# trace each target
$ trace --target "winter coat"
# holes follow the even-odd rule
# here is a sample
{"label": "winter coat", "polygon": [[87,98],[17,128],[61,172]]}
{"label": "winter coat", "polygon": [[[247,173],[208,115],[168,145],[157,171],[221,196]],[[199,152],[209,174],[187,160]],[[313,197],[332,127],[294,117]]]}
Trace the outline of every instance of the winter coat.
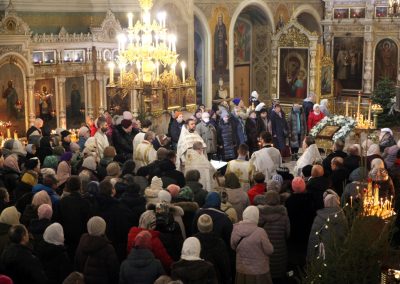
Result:
{"label": "winter coat", "polygon": [[263,194],[266,192],[266,187],[265,183],[258,183],[260,184],[256,184],[247,192],[249,200],[250,204],[250,205],[254,205],[254,197],[258,195]]}
{"label": "winter coat", "polygon": [[120,156],[123,161],[127,160],[132,158],[133,152],[133,142],[134,136],[133,131],[130,133],[125,132],[122,126],[123,125],[117,125],[113,131],[112,140],[118,156]]}
{"label": "winter coat", "polygon": [[101,236],[92,236],[88,234],[83,234],[80,240],[75,257],[75,268],[80,272],[84,274],[85,282],[87,284],[113,284],[118,283],[119,263],[116,253],[113,247],[105,237]]}
{"label": "winter coat", "polygon": [[132,227],[129,232],[128,237],[127,249],[128,253],[129,254],[134,246],[136,236],[142,231],[144,230],[148,231],[151,235],[152,236],[151,243],[152,252],[154,255],[154,257],[160,261],[163,267],[166,272],[169,272],[173,261],[160,239],[160,232],[158,231],[140,228],[138,227]]}
{"label": "winter coat", "polygon": [[217,131],[213,125],[209,123],[204,123],[206,122],[202,121],[200,123],[196,125],[196,130],[197,132],[201,137],[207,146],[207,154],[213,154],[217,152]]}
{"label": "winter coat", "polygon": [[101,181],[107,176],[107,172],[106,169],[108,165],[112,162],[113,162],[113,158],[102,158],[99,163],[97,167],[97,175],[99,180]]}
{"label": "winter coat", "polygon": [[242,216],[243,212],[248,205],[249,207],[249,199],[247,193],[241,188],[232,189],[226,188],[226,190],[228,197],[228,202],[232,204],[232,205],[236,211],[237,215],[239,221],[242,220]]}
{"label": "winter coat", "polygon": [[178,202],[174,202],[173,206],[178,207],[180,207],[184,212],[183,216],[181,216],[185,231],[186,237],[188,237],[192,236],[192,223],[197,211],[199,208],[198,204],[195,202],[184,201],[180,201]]}
{"label": "winter coat", "polygon": [[[311,261],[318,256],[319,247],[321,240],[324,245],[326,251],[333,249],[333,245],[340,245],[344,239],[347,232],[347,219],[340,207],[329,207],[318,210],[312,226],[310,234],[308,243],[307,256],[307,260]],[[328,218],[330,219],[328,229],[325,228],[326,223]],[[318,231],[318,235],[316,234]]]}
{"label": "winter coat", "polygon": [[321,121],[325,116],[321,111],[319,114],[315,114],[315,112],[313,111],[309,114],[307,122],[308,131],[312,131],[310,130]]}
{"label": "winter coat", "polygon": [[1,264],[3,269],[6,275],[12,278],[14,284],[23,284],[27,283],[32,284],[40,284],[47,283],[47,278],[42,266],[38,258],[33,255],[31,250],[26,246],[19,244],[11,243],[4,251],[1,256]]}
{"label": "winter coat", "polygon": [[283,278],[287,270],[288,255],[287,240],[290,234],[290,222],[288,217],[286,208],[282,205],[274,206],[264,205],[266,206],[258,206],[260,212],[259,225],[261,227],[267,232],[269,239],[273,246],[274,250],[273,254],[270,257],[270,270],[272,278]]}
{"label": "winter coat", "polygon": [[247,144],[249,147],[249,152],[252,153],[255,151],[256,151],[259,149],[258,140],[258,136],[259,134],[257,130],[257,125],[256,121],[249,117],[250,118],[247,118],[245,126],[247,138]]}
{"label": "winter coat", "polygon": [[[13,192],[13,195],[10,196],[11,199],[16,201],[20,199],[21,197],[27,193],[31,192],[32,190],[33,185],[23,182],[20,180],[19,180]],[[37,180],[37,174],[31,171],[27,171],[20,177],[22,178],[24,174],[25,175],[31,176],[31,178],[33,178]]]}
{"label": "winter coat", "polygon": [[47,276],[48,280],[47,284],[57,284],[62,283],[65,278],[71,273],[72,269],[72,264],[67,254],[65,246],[60,245],[56,245],[48,243],[43,240],[41,240],[35,248],[35,253],[43,265],[44,270]]}
{"label": "winter coat", "polygon": [[361,157],[360,156],[348,155],[344,160],[344,166],[347,170],[348,174],[349,174],[355,170],[356,169],[360,167],[361,159]]}
{"label": "winter coat", "polygon": [[327,176],[332,172],[331,167],[331,163],[332,159],[336,157],[340,157],[344,159],[347,157],[347,153],[346,153],[342,151],[335,151],[331,153],[330,153],[322,162],[324,170],[324,175]]}
{"label": "winter coat", "polygon": [[190,187],[194,195],[194,201],[199,205],[197,206],[201,207],[204,205],[206,197],[208,193],[207,191],[203,189],[203,185],[201,183],[192,181],[188,181],[187,183],[186,181],[186,186]]}
{"label": "winter coat", "polygon": [[168,135],[171,139],[172,144],[175,145],[178,143],[182,127],[184,123],[185,122],[179,123],[178,123],[176,119],[171,119],[171,124],[169,128]]}
{"label": "winter coat", "polygon": [[289,134],[287,121],[286,120],[285,115],[281,110],[281,116],[280,116],[274,111],[272,111],[270,121],[271,119],[272,132],[274,145],[277,149],[281,150],[285,147],[286,143],[286,138]]}
{"label": "winter coat", "polygon": [[59,213],[59,223],[63,226],[65,237],[65,243],[75,249],[79,243],[82,234],[87,231],[87,222],[92,214],[91,210],[90,203],[85,199],[81,196],[79,192],[73,192],[60,200]]}
{"label": "winter coat", "polygon": [[126,260],[122,262],[120,269],[120,273],[119,284],[153,284],[160,276],[164,274],[164,271],[161,264],[159,260],[155,258],[153,254],[150,250],[146,249],[141,249],[133,248]]}
{"label": "winter coat", "polygon": [[231,118],[234,125],[234,129],[236,129],[236,134],[238,139],[237,144],[239,145],[247,142],[247,139],[245,127],[245,121],[240,117],[238,117],[232,114],[232,116]]}
{"label": "winter coat", "polygon": [[0,170],[0,174],[2,177],[2,181],[3,179],[4,186],[7,190],[10,196],[11,199],[13,195],[13,191],[14,191],[16,187],[21,174],[13,169],[12,169],[8,167],[4,167],[4,168]]}
{"label": "winter coat", "polygon": [[194,235],[200,242],[201,246],[201,252],[200,257],[205,260],[213,264],[218,279],[218,283],[227,284],[231,283],[232,276],[231,274],[229,252],[228,254],[228,249],[222,239],[213,233],[200,233],[200,232]]}
{"label": "winter coat", "polygon": [[[292,108],[291,112],[289,113],[288,122],[289,129],[290,147],[295,148],[300,148],[302,147],[302,143],[306,134],[307,134],[307,123],[304,111],[301,108],[298,113]],[[300,136],[300,141],[299,138],[299,134]]]}
{"label": "winter coat", "polygon": [[3,223],[0,223],[0,255],[9,244],[10,242],[8,234],[8,232],[11,227],[11,225]]}
{"label": "winter coat", "polygon": [[344,188],[347,182],[347,178],[348,174],[346,169],[344,168],[339,168],[337,169],[331,173],[330,177],[330,181],[331,187],[340,197],[342,195]]}
{"label": "winter coat", "polygon": [[36,184],[32,189],[32,193],[35,194],[43,190],[47,192],[51,200],[53,208],[53,210],[57,207],[60,201],[60,198],[54,190],[49,187],[42,184]]}
{"label": "winter coat", "polygon": [[171,184],[175,184],[181,187],[185,186],[186,182],[185,183],[185,178],[182,172],[176,170],[176,165],[166,158],[165,160],[164,160],[160,162],[158,171],[155,172],[155,175],[162,178],[164,188]]}
{"label": "winter coat", "polygon": [[119,200],[137,216],[140,216],[146,209],[146,201],[145,197],[139,195],[139,186],[133,186],[133,187],[128,185],[126,190],[121,196]]}
{"label": "winter coat", "polygon": [[44,232],[47,228],[47,227],[51,225],[51,220],[43,218],[44,219],[32,219],[29,225],[28,230],[32,236],[33,238],[32,243],[34,248],[43,240],[43,236]]}
{"label": "winter coat", "polygon": [[229,120],[227,124],[222,120],[220,120],[218,131],[218,145],[223,148],[221,152],[224,159],[224,160],[228,161],[234,159],[236,156],[236,152],[235,150],[238,145],[237,146],[237,141],[236,132],[233,127],[233,123]]}
{"label": "winter coat", "polygon": [[40,161],[41,165],[43,165],[44,161],[46,156],[50,156],[53,154],[51,145],[50,144],[50,137],[46,136],[45,136],[40,139],[39,147],[37,150],[37,155]]}
{"label": "winter coat", "polygon": [[323,197],[323,193],[329,188],[329,179],[323,176],[321,177],[310,178],[306,185],[306,188],[307,192],[311,194],[313,198],[314,205],[316,206],[315,209],[320,209],[324,207]]}
{"label": "winter coat", "polygon": [[305,114],[305,118],[307,122],[308,120],[309,115],[312,111],[313,113],[313,108],[314,104],[313,102],[306,99],[303,102],[302,108]]}
{"label": "winter coat", "polygon": [[305,256],[306,254],[308,241],[313,221],[316,215],[316,211],[313,199],[311,194],[307,193],[294,193],[285,201],[285,206],[287,209],[288,217],[290,221],[290,236],[288,241],[289,249],[289,253],[296,251]]}
{"label": "winter coat", "polygon": [[172,265],[172,270],[171,275],[172,279],[176,280],[180,280],[186,284],[218,284],[217,280],[216,273],[213,266],[210,262],[202,260],[195,260],[191,261],[185,260],[180,260]]}
{"label": "winter coat", "polygon": [[270,270],[269,258],[274,251],[274,249],[264,229],[257,227],[257,224],[242,221],[234,225],[231,238],[231,248],[236,251],[236,270],[238,273],[250,275],[260,275],[268,273]]}

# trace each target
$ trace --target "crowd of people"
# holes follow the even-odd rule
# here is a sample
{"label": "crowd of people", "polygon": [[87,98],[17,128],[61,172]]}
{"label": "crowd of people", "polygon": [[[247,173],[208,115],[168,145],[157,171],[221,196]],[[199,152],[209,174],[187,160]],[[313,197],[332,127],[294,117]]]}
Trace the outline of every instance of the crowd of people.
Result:
{"label": "crowd of people", "polygon": [[[309,96],[302,105],[295,104],[287,117],[276,100],[270,108],[258,101],[257,94],[252,94],[252,103],[255,109],[246,109],[241,99],[234,99],[231,106],[223,104],[211,111],[202,106],[186,121],[182,112],[174,112],[166,134],[156,134],[150,120],[139,121],[128,112],[112,117],[108,112],[94,120],[89,117],[79,130],[79,140],[71,143],[71,132],[58,128],[53,135],[40,118],[27,131],[28,145],[24,146],[19,140],[8,139],[1,150],[0,170],[0,283],[7,283],[229,283],[288,283],[288,271],[303,267],[321,253],[321,243],[327,243],[333,239],[340,242],[346,234],[346,218],[340,206],[360,196],[358,190],[368,178],[380,187],[380,198],[393,198],[396,210],[400,204],[400,141],[396,143],[391,129],[382,129],[378,144],[368,139],[361,145],[345,145],[344,141],[336,141],[330,154],[323,158],[314,141],[307,133],[324,116],[323,109],[314,103],[314,96]],[[296,161],[294,173],[282,164],[282,154],[288,140]],[[213,157],[228,161],[226,168],[216,169],[210,161]],[[332,219],[329,233],[321,229],[328,218]],[[299,148],[303,154],[298,158]]]}

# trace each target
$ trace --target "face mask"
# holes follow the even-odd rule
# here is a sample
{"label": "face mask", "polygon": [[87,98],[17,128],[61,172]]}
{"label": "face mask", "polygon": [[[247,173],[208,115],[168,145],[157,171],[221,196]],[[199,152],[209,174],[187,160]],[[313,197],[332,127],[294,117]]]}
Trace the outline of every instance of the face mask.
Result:
{"label": "face mask", "polygon": [[103,128],[102,126],[101,131],[104,133],[108,131],[108,128],[104,127]]}
{"label": "face mask", "polygon": [[202,120],[206,123],[207,123],[211,120],[209,118],[205,118]]}

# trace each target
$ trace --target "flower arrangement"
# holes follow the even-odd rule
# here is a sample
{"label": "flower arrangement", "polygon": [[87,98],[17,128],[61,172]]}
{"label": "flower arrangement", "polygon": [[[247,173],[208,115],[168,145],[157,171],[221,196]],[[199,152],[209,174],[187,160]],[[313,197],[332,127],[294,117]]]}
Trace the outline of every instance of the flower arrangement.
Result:
{"label": "flower arrangement", "polygon": [[334,142],[340,139],[340,140],[344,140],[355,127],[356,125],[356,120],[350,117],[348,117],[341,115],[336,115],[329,117],[325,117],[316,125],[311,129],[310,134],[311,136],[316,137],[321,131],[323,129],[328,125],[336,126],[340,126],[340,129],[334,134],[332,138]]}

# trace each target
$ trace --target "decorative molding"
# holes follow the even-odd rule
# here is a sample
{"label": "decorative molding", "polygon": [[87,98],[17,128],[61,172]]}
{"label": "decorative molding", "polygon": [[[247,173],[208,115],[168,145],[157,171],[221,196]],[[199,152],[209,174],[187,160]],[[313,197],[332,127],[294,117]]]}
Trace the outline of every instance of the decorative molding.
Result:
{"label": "decorative molding", "polygon": [[30,29],[27,23],[20,18],[17,14],[14,8],[12,1],[10,1],[8,6],[5,10],[5,14],[4,18],[0,21],[0,34],[15,35],[30,35],[31,33]]}
{"label": "decorative molding", "polygon": [[12,52],[15,52],[20,54],[23,55],[22,46],[23,45],[0,45],[0,56],[2,56],[4,54]]}
{"label": "decorative molding", "polygon": [[122,31],[122,28],[120,23],[112,12],[111,10],[107,10],[106,16],[102,23],[100,27],[90,27],[90,33],[91,31],[93,37],[93,41],[110,41],[115,42],[117,34]]}

